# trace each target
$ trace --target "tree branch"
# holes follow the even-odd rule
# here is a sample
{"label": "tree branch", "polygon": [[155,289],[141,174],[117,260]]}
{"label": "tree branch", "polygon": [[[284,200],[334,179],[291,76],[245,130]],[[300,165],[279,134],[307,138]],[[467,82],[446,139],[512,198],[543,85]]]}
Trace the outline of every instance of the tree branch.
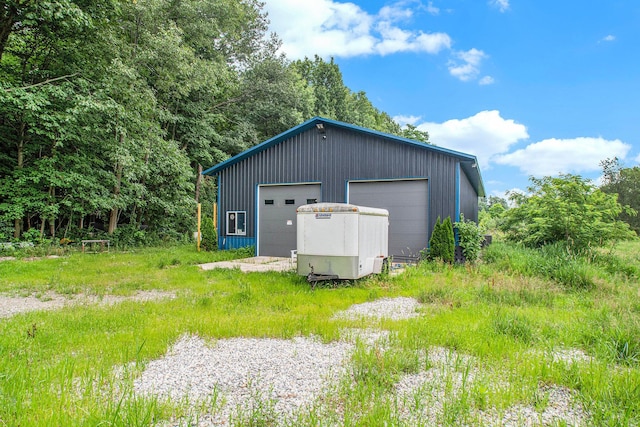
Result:
{"label": "tree branch", "polygon": [[61,80],[73,77],[79,75],[79,73],[74,73],[72,74],[66,75],[46,80],[45,81],[34,84],[21,87],[15,87],[3,89],[6,91],[4,92],[10,92],[17,89],[28,89],[36,87],[55,82]]}

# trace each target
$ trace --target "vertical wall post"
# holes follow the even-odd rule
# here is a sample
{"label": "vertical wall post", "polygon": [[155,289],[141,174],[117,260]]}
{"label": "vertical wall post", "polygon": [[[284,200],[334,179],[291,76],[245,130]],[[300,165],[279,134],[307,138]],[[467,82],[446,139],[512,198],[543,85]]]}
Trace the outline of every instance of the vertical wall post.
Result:
{"label": "vertical wall post", "polygon": [[198,203],[197,206],[197,251],[200,252],[201,232],[201,203]]}

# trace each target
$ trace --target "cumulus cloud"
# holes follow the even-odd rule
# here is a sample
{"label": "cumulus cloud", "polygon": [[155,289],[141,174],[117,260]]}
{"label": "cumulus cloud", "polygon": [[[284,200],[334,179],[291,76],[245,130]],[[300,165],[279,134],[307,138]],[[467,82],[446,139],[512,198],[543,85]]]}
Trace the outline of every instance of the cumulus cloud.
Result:
{"label": "cumulus cloud", "polygon": [[639,165],[640,163],[640,154],[635,158],[635,163],[636,161]]}
{"label": "cumulus cloud", "polygon": [[481,50],[473,48],[467,51],[459,51],[454,53],[454,59],[449,60],[449,71],[451,75],[463,81],[469,81],[477,78],[480,71],[479,68],[481,61],[488,56]]}
{"label": "cumulus cloud", "polygon": [[533,143],[522,149],[496,157],[495,162],[499,164],[515,166],[528,175],[541,176],[556,175],[560,173],[580,173],[596,171],[600,169],[599,162],[603,159],[612,157],[625,158],[631,147],[619,140],[606,140],[602,138],[580,137],[571,139],[560,139],[552,138]]}
{"label": "cumulus cloud", "polygon": [[488,168],[492,158],[499,154],[506,153],[516,142],[529,137],[525,126],[510,119],[504,119],[496,109],[491,111],[482,111],[468,118],[448,120],[442,123],[422,123],[417,126],[419,130],[428,131],[432,142],[438,146],[476,155],[482,168]]}
{"label": "cumulus cloud", "polygon": [[510,8],[510,5],[509,0],[490,0],[489,3],[492,6],[496,7],[501,11],[499,12],[504,12]]}
{"label": "cumulus cloud", "polygon": [[403,30],[393,25],[390,22],[384,21],[377,24],[377,30],[381,37],[373,48],[374,52],[383,55],[400,52],[426,52],[432,54],[437,54],[440,50],[451,47],[451,39],[446,33],[426,33]]}
{"label": "cumulus cloud", "polygon": [[[316,54],[322,57],[349,57],[372,54],[385,55],[400,52],[425,52],[433,55],[445,49],[450,49],[452,42],[451,37],[445,33],[403,29],[399,24],[413,17],[414,11],[401,2],[384,7],[375,15],[370,14],[354,3],[342,3],[331,0],[317,0],[310,2],[304,2],[297,0],[268,0],[265,5],[271,24],[271,30],[278,34],[282,41],[281,51],[291,59],[298,59]],[[433,14],[436,8],[430,3],[426,10]]]}
{"label": "cumulus cloud", "polygon": [[415,116],[411,115],[411,116],[398,115],[393,117],[393,120],[401,126],[404,126],[408,124],[413,125],[414,125],[422,118],[419,116]]}
{"label": "cumulus cloud", "polygon": [[602,42],[611,42],[615,40],[617,38],[613,35],[608,35],[601,39]]}

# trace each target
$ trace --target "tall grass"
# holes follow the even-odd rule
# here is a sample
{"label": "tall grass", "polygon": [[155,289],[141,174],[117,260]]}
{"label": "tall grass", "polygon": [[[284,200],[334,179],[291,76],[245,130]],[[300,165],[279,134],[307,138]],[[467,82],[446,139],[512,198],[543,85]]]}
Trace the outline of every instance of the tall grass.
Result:
{"label": "tall grass", "polygon": [[[72,253],[58,259],[0,261],[0,293],[45,295],[50,290],[73,297],[80,293],[129,295],[138,290],[159,289],[176,293],[175,299],[140,302],[129,301],[113,306],[91,305],[71,306],[55,311],[29,312],[0,320],[0,425],[43,426],[148,425],[172,419],[197,420],[199,414],[182,402],[162,402],[132,395],[132,381],[149,361],[159,358],[185,332],[211,338],[244,336],[287,338],[312,334],[327,341],[339,339],[341,328],[368,327],[386,329],[391,333],[389,340],[370,346],[358,343],[343,378],[312,407],[292,415],[288,425],[444,425],[479,424],[485,411],[502,411],[519,403],[541,409],[547,404],[539,384],[554,384],[575,389],[596,425],[638,425],[640,419],[640,313],[638,276],[640,243],[631,241],[618,250],[597,252],[586,257],[568,254],[558,247],[535,251],[498,243],[486,248],[481,265],[468,267],[429,263],[407,268],[400,276],[368,278],[345,286],[310,288],[304,279],[292,273],[242,273],[237,270],[201,271],[195,264],[246,255],[240,252],[199,253],[189,247],[162,248],[95,254]],[[334,314],[356,303],[397,296],[412,296],[422,303],[421,317],[398,321],[374,321],[335,319]],[[278,425],[271,400],[256,395],[252,404],[238,409],[229,421],[233,425]],[[396,391],[399,380],[426,372],[442,380],[441,387],[426,383],[400,400]],[[453,353],[451,367],[446,369],[427,357],[433,348],[445,348]],[[583,352],[585,360],[559,362],[553,355],[559,348]],[[201,404],[203,411],[215,409],[216,402]],[[443,413],[432,409],[446,404]]]}

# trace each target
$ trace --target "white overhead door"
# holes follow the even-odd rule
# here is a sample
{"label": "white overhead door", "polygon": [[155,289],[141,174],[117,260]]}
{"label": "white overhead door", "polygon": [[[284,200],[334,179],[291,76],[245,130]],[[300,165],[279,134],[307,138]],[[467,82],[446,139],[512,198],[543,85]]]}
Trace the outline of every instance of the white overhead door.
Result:
{"label": "white overhead door", "polygon": [[278,185],[260,186],[258,193],[258,255],[265,256],[275,256],[288,257],[297,246],[296,233],[297,228],[296,217],[296,208],[302,205],[320,202],[321,191],[320,184],[297,184],[295,185]]}
{"label": "white overhead door", "polygon": [[428,246],[428,182],[425,178],[417,180],[365,181],[349,182],[348,195],[349,203],[364,206],[388,209],[389,213],[389,254],[397,258],[419,256],[420,251]]}

